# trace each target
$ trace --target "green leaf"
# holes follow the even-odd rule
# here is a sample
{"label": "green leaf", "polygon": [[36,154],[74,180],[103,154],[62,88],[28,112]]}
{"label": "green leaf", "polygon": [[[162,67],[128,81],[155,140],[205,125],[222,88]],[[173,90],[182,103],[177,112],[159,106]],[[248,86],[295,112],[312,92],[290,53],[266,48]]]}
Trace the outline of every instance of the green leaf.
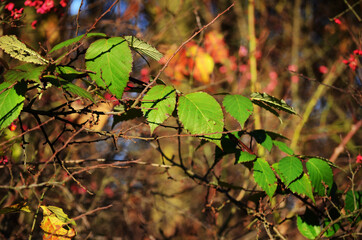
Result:
{"label": "green leaf", "polygon": [[157,49],[145,42],[133,36],[125,36],[124,38],[128,43],[130,47],[134,49],[134,50],[150,57],[157,61],[159,61],[163,56],[164,55],[157,50]]}
{"label": "green leaf", "polygon": [[337,168],[341,168],[339,167],[333,163],[328,159],[320,156],[316,156],[304,155],[294,155],[297,157],[304,160],[308,159],[315,158],[322,160],[328,164],[329,166]]}
{"label": "green leaf", "polygon": [[279,117],[279,113],[276,111],[279,110],[292,114],[296,114],[295,110],[291,107],[283,100],[278,99],[269,95],[266,93],[252,93],[251,96],[251,101],[255,104],[265,109],[273,114],[278,117],[282,123],[282,119]]}
{"label": "green leaf", "polygon": [[24,96],[27,89],[27,84],[23,81],[18,83],[13,87],[9,88],[13,83],[5,82],[0,85],[0,130],[4,128],[9,126],[19,115],[23,107],[24,102],[25,98]]}
{"label": "green leaf", "polygon": [[[350,213],[356,210],[361,209],[362,205],[362,191],[355,191],[349,190],[346,195],[345,201],[345,205],[344,207],[347,213]],[[352,222],[353,226],[356,223],[360,222],[362,219],[361,213],[357,213],[348,219]]]}
{"label": "green leaf", "polygon": [[[328,237],[329,238],[333,236],[340,228],[340,224],[339,223],[335,223],[337,224],[334,224],[329,228],[328,229],[323,235],[324,237]],[[328,225],[331,221],[330,219],[326,218],[324,224],[324,226],[328,226]]]}
{"label": "green leaf", "polygon": [[50,75],[46,75],[42,78],[45,80],[49,82],[54,86],[63,88],[65,90],[75,94],[81,97],[86,98],[92,101],[93,102],[95,102],[91,94],[84,89],[68,81],[56,76]]}
{"label": "green leaf", "polygon": [[288,138],[278,133],[273,132],[269,131],[266,131],[266,133],[273,139],[271,140],[275,140],[279,138],[282,139],[289,140]]}
{"label": "green leaf", "polygon": [[279,161],[279,170],[285,181],[284,182],[287,186],[293,181],[298,178],[302,174],[303,170],[303,166],[301,162],[298,158],[289,156],[284,158]]}
{"label": "green leaf", "polygon": [[[71,39],[69,39],[58,44],[51,49],[48,53],[49,54],[53,52],[68,46],[72,45],[74,43],[78,42],[84,35],[85,34],[81,35]],[[84,38],[97,37],[106,37],[106,34],[100,33],[88,33],[86,37]]]}
{"label": "green leaf", "polygon": [[179,118],[185,129],[189,131],[192,134],[205,134],[202,138],[215,143],[217,146],[221,147],[220,141],[222,134],[224,124],[223,119],[223,113],[221,107],[215,99],[211,96],[204,92],[197,92],[195,93],[191,93],[180,97],[178,104],[178,114]]}
{"label": "green leaf", "polygon": [[[312,187],[311,183],[307,174],[304,173],[296,179],[291,183],[290,183],[288,187],[293,193],[302,194],[309,197],[313,202],[315,202],[313,194]],[[274,169],[278,174],[283,182],[286,183],[286,181],[285,177],[281,174],[280,170],[279,163],[275,163],[272,165]]]}
{"label": "green leaf", "polygon": [[37,83],[41,83],[40,79],[41,73],[45,70],[46,66],[36,66],[32,64],[28,63],[16,67],[7,71],[4,75],[5,81],[13,83],[14,82],[19,82],[22,80],[27,80],[37,82]]}
{"label": "green leaf", "polygon": [[306,164],[306,167],[308,171],[314,190],[317,194],[321,196],[325,196],[326,191],[324,186],[322,182],[326,185],[330,187],[329,188],[328,193],[331,188],[333,183],[333,175],[331,167],[324,161],[320,159],[316,158],[310,158]]}
{"label": "green leaf", "polygon": [[294,151],[290,148],[283,142],[277,141],[278,140],[273,140],[273,144],[278,147],[281,151],[289,155],[293,155],[294,153]]}
{"label": "green leaf", "polygon": [[274,109],[268,105],[262,102],[263,101],[252,100],[253,104],[255,104],[266,110],[270,112],[277,117],[278,117],[278,118],[282,124],[282,119],[280,117],[279,113]]}
{"label": "green leaf", "polygon": [[292,114],[296,114],[295,110],[290,106],[283,100],[281,100],[269,95],[266,93],[252,93],[251,95],[251,99],[253,103],[256,102],[261,102],[272,108],[286,112]]}
{"label": "green leaf", "polygon": [[41,206],[47,208],[56,215],[56,217],[64,223],[69,223],[75,226],[76,226],[76,224],[74,220],[68,217],[69,216],[65,213],[64,213],[63,209],[55,206]]}
{"label": "green leaf", "polygon": [[56,71],[57,75],[58,73],[60,77],[65,79],[69,81],[71,81],[78,78],[86,77],[88,74],[85,72],[81,72],[76,70],[72,67],[66,66],[57,66],[55,71]]}
{"label": "green leaf", "polygon": [[271,168],[269,164],[266,160],[260,158],[256,158],[258,159],[254,162],[254,177],[255,181],[267,194],[271,199],[277,188],[277,180],[274,173]]}
{"label": "green leaf", "polygon": [[226,95],[223,101],[223,105],[225,108],[226,112],[227,112],[239,122],[241,126],[241,128],[244,128],[244,124],[245,122],[253,112],[253,105],[250,99],[240,95]]}
{"label": "green leaf", "polygon": [[45,59],[39,54],[33,50],[29,48],[23,43],[17,39],[18,38],[14,35],[6,35],[0,37],[0,48],[2,49],[12,57],[19,60],[26,62],[42,65],[49,63],[49,61]]}
{"label": "green leaf", "polygon": [[345,208],[346,212],[350,212],[349,213],[361,208],[362,206],[362,191],[354,191],[354,194],[352,190],[349,190],[346,195],[345,202]]}
{"label": "green leaf", "polygon": [[315,200],[313,194],[311,182],[307,174],[303,173],[303,175],[291,183],[290,184],[288,187],[292,192],[300,194],[303,194],[308,197],[315,203]]}
{"label": "green leaf", "polygon": [[297,215],[297,227],[301,234],[307,238],[310,239],[314,239],[318,236],[321,231],[321,227],[319,226],[318,217],[312,211],[307,208],[305,214],[302,216]]}
{"label": "green leaf", "polygon": [[271,138],[266,132],[267,131],[261,130],[255,130],[250,133],[250,134],[256,141],[256,142],[260,144],[269,151],[271,151],[272,145],[273,147],[273,142]]}
{"label": "green leaf", "polygon": [[175,89],[169,86],[157,85],[149,90],[147,94],[144,97],[141,105],[144,115],[147,119],[149,123],[152,134],[156,127],[163,123],[167,118],[171,116],[175,108],[176,102],[176,94]]}
{"label": "green leaf", "polygon": [[253,154],[251,154],[247,152],[242,151],[238,151],[236,154],[236,159],[237,161],[235,162],[239,163],[248,162],[255,160],[257,156]]}
{"label": "green leaf", "polygon": [[92,80],[94,80],[98,86],[109,89],[109,91],[119,99],[121,100],[124,89],[127,85],[130,73],[132,69],[132,55],[127,43],[123,38],[119,37],[113,37],[115,38],[103,39],[98,40],[91,44],[86,53],[85,60],[86,58],[86,68],[91,71],[95,72],[95,74],[91,73],[89,74]]}

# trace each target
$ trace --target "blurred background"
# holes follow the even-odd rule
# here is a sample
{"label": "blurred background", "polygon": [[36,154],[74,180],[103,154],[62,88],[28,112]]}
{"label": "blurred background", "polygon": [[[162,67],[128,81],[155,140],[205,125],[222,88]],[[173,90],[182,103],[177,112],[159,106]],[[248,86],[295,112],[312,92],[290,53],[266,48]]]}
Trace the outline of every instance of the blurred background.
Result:
{"label": "blurred background", "polygon": [[[281,114],[280,120],[265,110],[260,110],[261,128],[279,133],[288,138],[287,142],[297,154],[326,157],[347,171],[361,151],[362,136],[360,128],[361,124],[362,54],[362,1],[293,0],[255,1],[255,26],[256,46],[257,76],[256,90],[283,99],[297,111],[298,115]],[[126,165],[122,168],[89,169],[78,176],[80,181],[95,194],[89,195],[73,181],[49,189],[44,200],[46,204],[60,206],[71,218],[112,203],[111,207],[80,218],[77,222],[78,239],[254,239],[258,236],[262,239],[268,239],[266,234],[243,209],[230,202],[226,196],[186,176],[181,168],[172,165],[157,150],[158,142],[146,140],[150,137],[150,131],[143,118],[120,122],[112,127],[114,119],[109,116],[99,130],[127,131],[131,138],[127,139],[96,141],[99,137],[83,135],[81,140],[90,142],[85,144],[72,144],[63,154],[65,161],[88,159],[80,164],[69,163],[70,168],[77,170],[104,159],[108,162],[138,160],[144,164]],[[248,1],[238,0],[233,7],[183,48],[170,63],[160,79],[182,92],[206,91],[218,98],[221,93],[241,94],[248,97],[251,93],[250,51],[249,44]],[[143,58],[135,52],[132,77],[146,81],[156,75],[165,62],[183,42],[231,5],[234,1],[220,0],[181,0],[177,1],[159,0],[121,0],[95,26],[94,32],[101,32],[111,36],[134,35],[155,47],[166,56],[158,62]],[[93,24],[114,2],[106,0],[76,0],[72,1],[50,1],[55,5],[47,12],[40,14],[33,1],[12,1],[18,9],[24,7],[24,17],[11,24],[2,24],[2,34],[14,34],[33,48],[45,54],[56,44],[86,32]],[[186,166],[196,173],[204,174],[214,162],[215,145],[209,143],[200,145],[200,141],[190,137],[164,137],[159,142],[163,153],[178,162],[181,155]],[[213,170],[216,177],[236,186],[252,190],[258,189],[248,168],[243,165],[235,165],[232,157],[226,156]],[[22,213],[6,215],[0,215],[0,237],[7,239],[23,239],[29,234],[32,218]],[[43,162],[51,155],[40,132],[33,134],[26,149],[28,161]],[[8,205],[19,199],[32,199],[30,204],[36,207],[40,192],[39,187],[19,191],[0,189],[0,205]],[[3,167],[1,171],[0,185],[5,185],[12,181],[19,181],[20,169]],[[234,189],[230,194],[247,205],[254,206],[258,194]],[[291,239],[303,239],[292,220],[279,225],[280,231]],[[279,212],[286,215],[292,211],[298,212],[298,201],[291,197],[280,200]],[[348,189],[347,173],[335,169],[335,182],[341,190]],[[12,146],[12,162],[20,162],[24,160],[23,150],[19,143]],[[160,127],[154,132],[158,137],[178,134],[177,129]],[[50,93],[43,96],[51,106],[57,106],[63,97]],[[280,160],[283,156],[279,151],[273,150],[264,157],[271,163]],[[55,139],[62,126],[55,123],[48,128],[51,139]],[[225,117],[227,129],[236,129],[240,127],[233,118]],[[23,122],[30,128],[38,124],[25,115]],[[80,55],[80,60],[70,63],[81,69],[85,69],[81,60],[84,55]],[[249,131],[254,128],[252,117],[244,128]],[[177,122],[171,118],[164,125],[175,126]],[[7,59],[10,66],[15,66],[17,62]],[[127,93],[124,97],[134,97],[136,93]],[[336,149],[342,143],[343,152]],[[361,179],[355,184],[361,188]],[[3,9],[2,16],[10,13]],[[7,130],[9,136],[16,133]],[[38,105],[39,109],[50,107]],[[34,238],[40,236],[39,229]],[[50,179],[44,174],[44,181]]]}

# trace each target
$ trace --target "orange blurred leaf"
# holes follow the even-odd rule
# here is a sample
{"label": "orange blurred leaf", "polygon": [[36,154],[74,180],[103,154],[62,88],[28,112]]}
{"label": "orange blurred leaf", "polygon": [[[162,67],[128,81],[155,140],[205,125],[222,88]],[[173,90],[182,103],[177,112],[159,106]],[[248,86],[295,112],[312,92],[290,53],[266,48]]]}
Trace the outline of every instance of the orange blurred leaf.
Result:
{"label": "orange blurred leaf", "polygon": [[[214,67],[214,61],[212,57],[201,48],[195,45],[187,49],[188,56],[193,60],[195,61],[193,72],[193,77],[194,75],[195,80],[205,83],[209,83],[210,81],[210,75],[213,71]],[[192,64],[193,66],[193,61]]]}
{"label": "orange blurred leaf", "polygon": [[229,51],[225,42],[222,34],[215,31],[210,31],[212,32],[207,33],[205,37],[205,43],[204,41],[206,53],[209,53],[216,63],[224,63],[229,57]]}

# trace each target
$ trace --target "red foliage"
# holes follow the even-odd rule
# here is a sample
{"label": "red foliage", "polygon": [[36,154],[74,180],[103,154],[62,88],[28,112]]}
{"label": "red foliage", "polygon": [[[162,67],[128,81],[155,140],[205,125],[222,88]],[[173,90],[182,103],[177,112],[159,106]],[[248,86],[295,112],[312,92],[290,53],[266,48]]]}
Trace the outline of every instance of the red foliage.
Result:
{"label": "red foliage", "polygon": [[326,66],[322,65],[321,67],[320,65],[318,69],[320,73],[324,74],[328,73],[328,68]]}
{"label": "red foliage", "polygon": [[8,157],[7,156],[4,156],[0,157],[0,164],[3,164],[4,165],[8,163],[9,161],[8,162]]}
{"label": "red foliage", "polygon": [[15,123],[14,122],[10,124],[12,125],[9,126],[10,131],[15,131],[17,127]]}
{"label": "red foliage", "polygon": [[361,164],[362,164],[362,156],[359,154],[356,159],[356,163]]}
{"label": "red foliage", "polygon": [[334,22],[339,25],[342,23],[340,19],[339,18],[335,18],[337,19],[334,19]]}

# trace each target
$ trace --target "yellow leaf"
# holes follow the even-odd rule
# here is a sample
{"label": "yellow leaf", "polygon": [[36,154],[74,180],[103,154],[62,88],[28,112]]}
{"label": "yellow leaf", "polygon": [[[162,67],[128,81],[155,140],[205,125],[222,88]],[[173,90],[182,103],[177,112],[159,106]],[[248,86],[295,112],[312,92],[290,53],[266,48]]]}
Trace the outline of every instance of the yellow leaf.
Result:
{"label": "yellow leaf", "polygon": [[210,75],[213,71],[214,67],[214,61],[212,57],[201,48],[197,46],[193,46],[187,50],[190,57],[195,59],[195,66],[193,70],[193,73],[195,80],[205,83],[209,83],[210,81]]}
{"label": "yellow leaf", "polygon": [[31,211],[28,205],[27,206],[27,202],[23,202],[15,204],[14,204],[4,208],[0,209],[0,214],[2,214],[16,212],[22,211],[27,212],[31,212]]}
{"label": "yellow leaf", "polygon": [[43,211],[43,219],[40,226],[43,231],[44,231],[43,240],[69,240],[74,237],[76,233],[75,229],[70,226],[69,221],[65,222],[58,218],[58,216],[54,213],[46,206],[41,206],[41,207]]}

